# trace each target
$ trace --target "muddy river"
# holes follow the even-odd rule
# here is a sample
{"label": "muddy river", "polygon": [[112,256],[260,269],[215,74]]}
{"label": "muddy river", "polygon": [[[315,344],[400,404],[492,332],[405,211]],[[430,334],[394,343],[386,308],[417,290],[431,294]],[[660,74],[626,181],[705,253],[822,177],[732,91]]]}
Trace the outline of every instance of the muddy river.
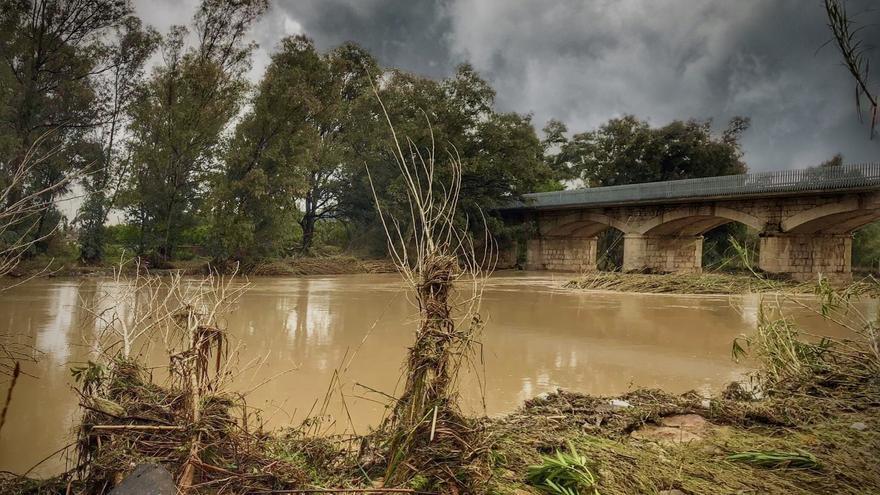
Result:
{"label": "muddy river", "polygon": [[[527,398],[560,388],[594,394],[615,395],[637,387],[655,387],[678,393],[693,389],[709,394],[740,377],[747,370],[731,361],[731,343],[736,336],[754,331],[759,297],[649,295],[570,291],[560,288],[568,275],[513,272],[496,274],[485,287],[482,310],[486,323],[474,368],[461,376],[465,407],[474,413],[499,414],[513,410]],[[384,415],[383,394],[394,394],[407,348],[413,337],[415,312],[397,275],[351,275],[314,278],[256,278],[226,323],[239,349],[234,389],[247,393],[248,404],[262,409],[262,418],[275,428],[296,423],[317,412],[335,372],[341,372],[340,386],[334,386],[324,430],[362,433]],[[21,473],[70,441],[78,410],[69,369],[89,359],[88,343],[95,330],[83,324],[81,300],[108,280],[49,279],[34,281],[0,294],[0,332],[9,340],[40,350],[36,362],[24,362],[24,374],[14,392],[0,443],[0,469]],[[803,316],[807,326],[818,333],[837,333],[816,318]],[[64,468],[61,460],[52,458],[33,473],[48,474]],[[4,378],[0,395],[5,398],[8,381]],[[343,399],[350,415],[343,413]]]}

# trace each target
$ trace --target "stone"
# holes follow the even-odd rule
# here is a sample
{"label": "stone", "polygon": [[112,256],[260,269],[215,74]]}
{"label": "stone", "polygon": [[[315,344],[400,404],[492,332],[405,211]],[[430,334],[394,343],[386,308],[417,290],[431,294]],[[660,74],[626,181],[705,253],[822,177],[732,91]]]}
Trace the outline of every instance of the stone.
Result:
{"label": "stone", "polygon": [[868,427],[866,423],[862,422],[856,422],[852,424],[851,423],[850,428],[851,428],[858,431],[863,431],[867,429]]}
{"label": "stone", "polygon": [[710,409],[711,407],[711,400],[709,399],[703,399],[700,404],[703,409]]}
{"label": "stone", "polygon": [[614,409],[624,409],[632,407],[632,405],[628,402],[624,400],[618,399],[613,399],[609,401],[609,403]]}
{"label": "stone", "polygon": [[157,464],[146,463],[140,464],[111,491],[109,495],[177,495],[178,491],[171,474],[163,467]]}

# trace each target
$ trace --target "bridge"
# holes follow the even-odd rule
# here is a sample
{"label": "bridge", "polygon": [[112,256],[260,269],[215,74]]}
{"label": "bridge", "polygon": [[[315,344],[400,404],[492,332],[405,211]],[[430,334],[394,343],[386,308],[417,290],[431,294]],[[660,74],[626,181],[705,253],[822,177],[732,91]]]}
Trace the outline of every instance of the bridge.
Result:
{"label": "bridge", "polygon": [[787,275],[796,280],[809,280],[821,275],[834,280],[851,280],[852,233],[859,228],[880,219],[880,162],[694,179],[527,194],[522,201],[503,211],[509,221],[534,223],[534,234],[525,247],[526,269],[586,272],[597,268],[597,235],[611,227],[623,233],[623,271],[701,273],[703,233],[730,222],[738,222],[758,231],[760,240],[758,268],[766,272]]}

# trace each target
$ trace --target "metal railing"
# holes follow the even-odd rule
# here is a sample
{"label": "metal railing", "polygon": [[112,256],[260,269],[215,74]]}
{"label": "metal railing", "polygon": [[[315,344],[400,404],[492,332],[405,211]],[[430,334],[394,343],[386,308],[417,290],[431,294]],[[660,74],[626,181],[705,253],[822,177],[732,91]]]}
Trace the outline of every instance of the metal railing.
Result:
{"label": "metal railing", "polygon": [[866,163],[826,167],[745,174],[615,186],[589,188],[552,192],[524,194],[524,201],[510,206],[515,209],[526,209],[571,206],[653,202],[694,198],[714,198],[771,195],[804,192],[818,192],[880,188],[880,163]]}

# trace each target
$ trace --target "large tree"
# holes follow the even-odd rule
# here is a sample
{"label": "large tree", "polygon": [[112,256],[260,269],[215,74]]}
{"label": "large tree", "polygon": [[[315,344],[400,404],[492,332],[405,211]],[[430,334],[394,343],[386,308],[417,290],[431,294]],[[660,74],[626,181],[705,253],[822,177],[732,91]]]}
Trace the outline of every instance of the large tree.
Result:
{"label": "large tree", "polygon": [[738,117],[731,119],[726,129],[718,135],[712,134],[710,121],[674,121],[664,126],[653,128],[646,122],[630,115],[612,119],[595,130],[576,134],[569,139],[565,135],[567,131],[563,124],[552,120],[545,129],[545,143],[554,145],[559,151],[548,154],[548,165],[572,178],[580,179],[589,187],[605,186],[737,174],[746,172],[739,143],[740,136],[749,127],[748,119]]}
{"label": "large tree", "polygon": [[[543,150],[528,115],[496,112],[494,108],[495,90],[468,65],[461,65],[452,77],[438,81],[397,70],[387,71],[377,92],[398,135],[406,147],[405,153],[434,153],[442,164],[447,153],[457,155],[462,161],[461,201],[457,221],[475,233],[481,231],[487,222],[492,233],[503,242],[513,233],[493,215],[492,209],[518,198],[525,193],[560,187],[542,159]],[[359,153],[364,162],[353,170],[340,204],[346,218],[352,220],[364,237],[365,243],[377,252],[384,247],[380,225],[375,216],[371,187],[375,189],[383,208],[405,224],[409,215],[403,183],[389,147],[387,122],[375,96],[369,94],[363,101],[359,113],[365,138]],[[434,178],[436,187],[449,182],[449,169],[438,167]],[[364,166],[369,167],[372,187]],[[427,186],[425,176],[421,181]]]}
{"label": "large tree", "polygon": [[208,174],[217,165],[217,153],[222,133],[239,110],[248,86],[244,76],[253,46],[243,40],[246,31],[267,7],[266,0],[203,0],[194,19],[198,44],[188,49],[185,45],[187,30],[179,26],[172,29],[162,44],[163,62],[157,66],[131,106],[131,182],[126,197],[129,220],[139,229],[137,251],[163,262],[172,259],[187,230],[195,225]]}
{"label": "large tree", "polygon": [[[675,121],[660,127],[652,127],[646,122],[628,114],[621,118],[612,119],[594,130],[575,134],[569,139],[566,126],[558,121],[550,121],[544,129],[545,162],[563,179],[576,180],[586,187],[596,187],[706,177],[745,173],[747,168],[741,156],[740,137],[750,124],[747,118],[733,117],[722,132],[713,135],[710,121]],[[728,225],[708,233],[704,245],[704,261],[707,265],[720,264],[730,255],[729,236],[745,239],[747,229],[740,225]],[[620,266],[622,259],[622,233],[609,228],[599,238],[599,266],[603,269],[612,269]]]}
{"label": "large tree", "polygon": [[128,161],[125,156],[126,117],[135,95],[135,90],[141,82],[145,62],[159,44],[159,34],[150,28],[144,28],[140,20],[131,16],[117,31],[118,42],[112,47],[111,55],[112,65],[99,79],[100,101],[103,118],[90,140],[83,143],[84,153],[90,155],[95,165],[92,172],[84,176],[83,181],[86,198],[78,214],[80,258],[84,263],[94,263],[102,260],[105,241],[105,224],[124,180]]}
{"label": "large tree", "polygon": [[[27,154],[33,160],[28,179],[17,190],[13,190],[5,200],[11,203],[36,191],[43,191],[33,198],[46,205],[53,205],[55,198],[67,191],[66,187],[51,187],[57,184],[70,184],[67,180],[74,167],[94,165],[88,147],[79,146],[90,132],[105,119],[96,80],[103,74],[114,69],[117,62],[111,54],[114,50],[112,31],[130,20],[131,8],[126,0],[7,0],[0,11],[0,53],[2,57],[0,105],[0,186],[17,169]],[[25,230],[41,240],[53,230],[60,216],[53,206],[41,209],[33,224],[22,224],[18,230]],[[45,249],[45,243],[36,243],[37,249]]]}
{"label": "large tree", "polygon": [[371,80],[379,74],[376,62],[369,54],[354,44],[348,43],[321,55],[310,40],[302,35],[283,39],[259,86],[250,110],[238,125],[229,145],[222,171],[215,179],[213,214],[210,234],[213,254],[216,259],[252,260],[281,254],[289,250],[293,225],[298,223],[301,228],[300,252],[308,252],[312,246],[316,225],[319,221],[336,217],[340,190],[348,186],[345,178],[356,160],[359,142],[364,138],[355,115],[355,102],[370,91]]}

